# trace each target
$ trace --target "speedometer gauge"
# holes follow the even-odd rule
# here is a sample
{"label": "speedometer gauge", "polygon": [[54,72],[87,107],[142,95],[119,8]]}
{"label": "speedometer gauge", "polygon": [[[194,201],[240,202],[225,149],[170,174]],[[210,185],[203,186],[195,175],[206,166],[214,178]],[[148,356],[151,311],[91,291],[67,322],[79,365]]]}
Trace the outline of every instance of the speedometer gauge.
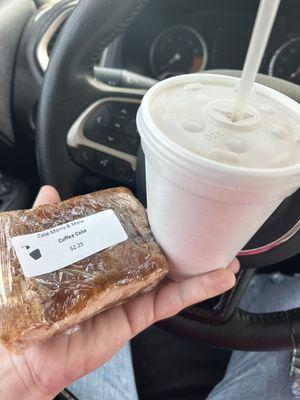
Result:
{"label": "speedometer gauge", "polygon": [[207,49],[204,41],[197,31],[189,27],[183,26],[174,26],[162,32],[155,40],[152,45],[150,52],[150,63],[153,73],[157,79],[161,79],[182,74],[200,72],[205,68],[207,61]]}
{"label": "speedometer gauge", "polygon": [[271,61],[269,68],[269,75],[277,77],[300,85],[300,37],[297,37],[290,40],[282,45],[275,53]]}

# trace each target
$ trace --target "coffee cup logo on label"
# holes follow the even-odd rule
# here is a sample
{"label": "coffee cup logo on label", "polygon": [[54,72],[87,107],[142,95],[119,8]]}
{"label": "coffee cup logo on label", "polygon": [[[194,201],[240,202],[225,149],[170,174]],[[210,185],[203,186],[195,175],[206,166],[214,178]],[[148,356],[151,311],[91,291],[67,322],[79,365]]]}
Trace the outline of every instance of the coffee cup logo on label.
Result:
{"label": "coffee cup logo on label", "polygon": [[[40,249],[36,249],[28,253],[31,258],[35,260],[37,260],[41,258],[42,257]],[[23,246],[21,247],[27,249],[25,250],[30,250],[30,246],[26,245],[27,246]]]}
{"label": "coffee cup logo on label", "polygon": [[12,238],[12,243],[25,276],[32,277],[49,273],[58,270],[81,260],[105,249],[118,244],[124,241],[128,238],[124,229],[113,210],[107,210],[54,227],[47,230],[26,235],[18,236]]}

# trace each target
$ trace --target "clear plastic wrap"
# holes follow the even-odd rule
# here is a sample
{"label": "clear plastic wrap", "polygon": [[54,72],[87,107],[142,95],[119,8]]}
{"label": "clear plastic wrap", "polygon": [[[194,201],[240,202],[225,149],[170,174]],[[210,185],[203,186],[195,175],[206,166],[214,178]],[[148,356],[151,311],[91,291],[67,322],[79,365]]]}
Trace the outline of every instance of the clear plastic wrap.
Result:
{"label": "clear plastic wrap", "polygon": [[[0,213],[0,342],[11,351],[19,353],[39,342],[46,340],[55,334],[66,330],[82,321],[91,317],[103,310],[124,302],[136,295],[154,288],[168,271],[168,265],[162,252],[154,240],[149,227],[146,213],[143,207],[126,188],[111,189],[73,198],[57,204],[41,206],[31,210],[24,210]],[[32,278],[26,278],[16,255],[11,238],[48,229],[109,209],[113,210],[126,232],[128,239],[123,242],[92,255],[62,269]]]}

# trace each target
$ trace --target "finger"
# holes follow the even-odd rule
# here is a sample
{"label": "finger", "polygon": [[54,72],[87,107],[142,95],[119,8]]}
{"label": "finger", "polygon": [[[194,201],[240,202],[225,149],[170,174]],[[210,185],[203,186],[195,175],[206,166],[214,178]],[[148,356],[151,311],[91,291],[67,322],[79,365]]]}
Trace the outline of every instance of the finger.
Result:
{"label": "finger", "polygon": [[237,274],[239,272],[240,268],[240,264],[238,259],[236,257],[230,264],[230,265],[226,268],[232,271],[233,273]]}
{"label": "finger", "polygon": [[156,321],[162,319],[170,317],[176,314],[185,308],[196,303],[203,301],[221,294],[232,288],[235,284],[236,281],[234,273],[228,269],[214,271],[197,277],[195,277],[184,281],[180,283],[174,282],[168,284],[160,289],[156,294],[154,308],[154,317]]}
{"label": "finger", "polygon": [[38,207],[36,206],[47,204],[56,203],[60,201],[60,197],[57,191],[54,187],[50,186],[43,186],[40,190],[34,203],[33,207]]}

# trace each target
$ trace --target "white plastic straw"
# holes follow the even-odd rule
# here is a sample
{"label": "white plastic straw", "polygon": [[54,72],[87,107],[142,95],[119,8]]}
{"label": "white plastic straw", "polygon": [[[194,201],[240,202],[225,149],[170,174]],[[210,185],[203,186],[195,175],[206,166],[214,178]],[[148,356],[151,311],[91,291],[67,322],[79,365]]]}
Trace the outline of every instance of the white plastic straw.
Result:
{"label": "white plastic straw", "polygon": [[261,0],[249,47],[244,66],[242,76],[237,93],[236,102],[232,115],[232,121],[235,122],[243,118],[246,106],[255,80],[267,45],[281,0]]}

